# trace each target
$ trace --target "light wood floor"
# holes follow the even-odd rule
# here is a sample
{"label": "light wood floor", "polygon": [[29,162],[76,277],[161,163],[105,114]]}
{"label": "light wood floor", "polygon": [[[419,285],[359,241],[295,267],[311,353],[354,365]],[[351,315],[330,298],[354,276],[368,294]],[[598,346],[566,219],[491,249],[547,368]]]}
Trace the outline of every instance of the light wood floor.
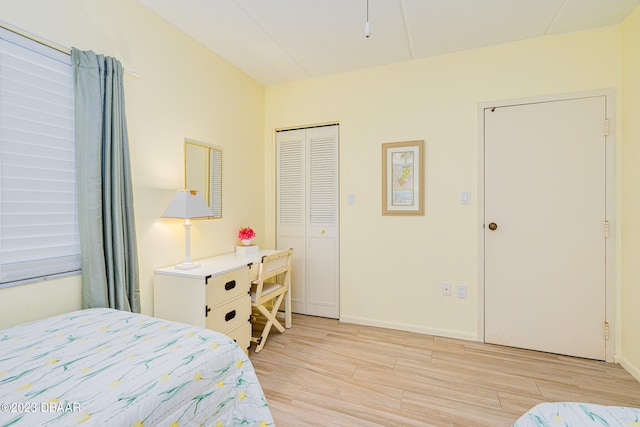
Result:
{"label": "light wood floor", "polygon": [[579,401],[599,404],[640,407],[640,383],[618,365],[601,362],[465,341],[343,323],[331,319],[294,315],[292,328],[281,334],[273,329],[263,350],[256,354],[252,345],[250,355],[278,427],[315,425],[326,426],[509,426],[523,413],[536,404],[545,401]]}

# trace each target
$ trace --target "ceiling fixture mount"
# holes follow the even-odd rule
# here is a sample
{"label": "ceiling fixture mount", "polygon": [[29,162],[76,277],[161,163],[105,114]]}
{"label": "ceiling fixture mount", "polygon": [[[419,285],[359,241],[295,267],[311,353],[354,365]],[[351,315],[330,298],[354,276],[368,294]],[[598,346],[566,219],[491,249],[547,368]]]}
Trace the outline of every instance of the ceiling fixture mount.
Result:
{"label": "ceiling fixture mount", "polygon": [[366,0],[366,21],[365,25],[364,34],[366,38],[369,38],[370,36],[371,30],[370,32],[369,13],[369,0]]}

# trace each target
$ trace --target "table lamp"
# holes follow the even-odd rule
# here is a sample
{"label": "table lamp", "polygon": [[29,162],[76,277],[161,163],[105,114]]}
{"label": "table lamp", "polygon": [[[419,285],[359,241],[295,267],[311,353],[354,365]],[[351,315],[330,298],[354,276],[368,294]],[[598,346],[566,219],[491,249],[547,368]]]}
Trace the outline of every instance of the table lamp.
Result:
{"label": "table lamp", "polygon": [[171,201],[161,217],[164,218],[175,218],[184,219],[185,235],[185,258],[183,263],[175,266],[176,269],[187,270],[198,268],[201,265],[192,262],[190,254],[190,237],[191,219],[200,218],[213,218],[211,210],[196,190],[177,190]]}

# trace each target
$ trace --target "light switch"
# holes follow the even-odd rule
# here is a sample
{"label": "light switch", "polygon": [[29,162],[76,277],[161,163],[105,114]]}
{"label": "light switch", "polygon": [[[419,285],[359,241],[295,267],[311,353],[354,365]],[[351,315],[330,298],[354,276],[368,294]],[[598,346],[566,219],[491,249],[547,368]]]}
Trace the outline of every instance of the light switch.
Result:
{"label": "light switch", "polygon": [[464,191],[460,193],[460,204],[465,205],[469,205],[470,203],[470,192],[468,191]]}
{"label": "light switch", "polygon": [[457,298],[464,299],[466,298],[467,290],[466,285],[464,284],[461,284],[457,285]]}
{"label": "light switch", "polygon": [[355,193],[348,193],[347,198],[347,204],[350,205],[354,205],[355,203]]}

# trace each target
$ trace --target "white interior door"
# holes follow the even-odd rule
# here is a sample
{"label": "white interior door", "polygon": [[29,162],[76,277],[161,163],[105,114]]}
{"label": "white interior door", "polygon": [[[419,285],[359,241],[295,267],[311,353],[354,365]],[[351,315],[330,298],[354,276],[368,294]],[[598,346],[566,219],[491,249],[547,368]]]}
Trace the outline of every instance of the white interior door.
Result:
{"label": "white interior door", "polygon": [[605,359],[605,338],[604,333],[606,284],[604,223],[606,219],[605,132],[606,96],[595,96],[582,98],[485,109],[484,221],[485,287],[485,342],[595,359]]}
{"label": "white interior door", "polygon": [[338,125],[278,132],[276,140],[277,146],[277,248],[294,248],[292,272],[292,312],[334,318],[339,318],[338,217]]}

